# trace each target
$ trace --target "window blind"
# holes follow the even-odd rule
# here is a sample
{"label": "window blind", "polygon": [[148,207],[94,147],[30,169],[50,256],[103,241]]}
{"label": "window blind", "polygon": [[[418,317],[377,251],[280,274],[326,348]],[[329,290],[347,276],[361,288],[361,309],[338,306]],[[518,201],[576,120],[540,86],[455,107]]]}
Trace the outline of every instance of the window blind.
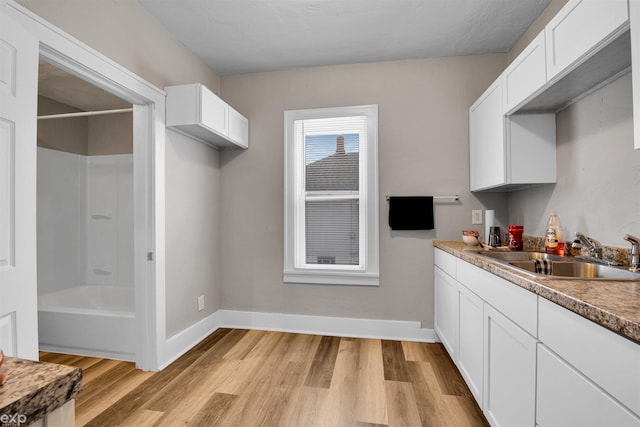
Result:
{"label": "window blind", "polygon": [[361,238],[362,218],[361,210],[363,193],[362,162],[363,148],[366,142],[366,118],[362,116],[343,117],[299,120],[295,122],[296,133],[300,149],[298,162],[303,173],[301,193],[304,212],[302,218],[304,230],[302,246],[305,255],[301,258],[305,264],[318,265],[326,264],[350,266],[360,266],[363,243]]}

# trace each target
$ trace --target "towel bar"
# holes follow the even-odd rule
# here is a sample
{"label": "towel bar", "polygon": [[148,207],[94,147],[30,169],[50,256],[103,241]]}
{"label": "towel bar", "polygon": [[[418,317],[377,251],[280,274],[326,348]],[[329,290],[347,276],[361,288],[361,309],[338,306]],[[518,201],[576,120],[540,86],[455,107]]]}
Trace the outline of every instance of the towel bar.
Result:
{"label": "towel bar", "polygon": [[[459,201],[459,195],[451,195],[447,196],[433,196],[434,200],[447,199],[452,199],[455,201]],[[389,201],[390,196],[386,196],[386,201]]]}

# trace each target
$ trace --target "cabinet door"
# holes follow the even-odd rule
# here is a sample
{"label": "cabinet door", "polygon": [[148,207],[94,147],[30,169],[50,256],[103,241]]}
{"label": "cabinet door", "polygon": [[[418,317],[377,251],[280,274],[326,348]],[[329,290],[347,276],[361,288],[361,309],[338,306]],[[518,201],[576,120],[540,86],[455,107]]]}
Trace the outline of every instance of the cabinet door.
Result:
{"label": "cabinet door", "polygon": [[458,310],[458,284],[454,279],[445,273],[440,268],[434,267],[434,293],[435,309],[434,327],[435,331],[452,358],[452,360],[456,360],[457,348],[457,332],[458,326],[457,322]]}
{"label": "cabinet door", "polygon": [[485,305],[485,328],[484,332],[485,346],[484,357],[485,357],[483,398],[484,402],[483,409],[486,417],[493,426],[535,426],[536,373],[536,340],[490,306]]}
{"label": "cabinet door", "polygon": [[514,110],[524,101],[530,98],[540,89],[546,84],[545,32],[543,30],[509,66],[502,75],[504,91],[504,110],[507,114]]}
{"label": "cabinet door", "polygon": [[545,346],[539,345],[538,350],[537,422],[540,427],[581,427],[620,426],[640,426],[640,421],[626,409],[570,366],[566,362],[550,352]]}
{"label": "cabinet door", "polygon": [[626,25],[628,18],[627,0],[570,0],[549,23],[545,28],[546,38],[547,72],[547,79],[551,80],[572,68],[581,58],[585,58],[598,47],[610,41],[610,37]]}
{"label": "cabinet door", "polygon": [[458,322],[459,326],[458,333],[458,357],[456,362],[460,371],[471,391],[479,406],[482,406],[483,347],[483,313],[484,301],[463,286],[459,286],[458,300],[459,312]]}
{"label": "cabinet door", "polygon": [[228,107],[228,115],[229,139],[235,143],[240,147],[244,148],[248,148],[248,120],[233,108]]}
{"label": "cabinet door", "polygon": [[502,104],[502,88],[501,79],[497,79],[470,108],[469,119],[470,163],[470,189],[473,191],[490,188],[505,183],[506,175],[505,159],[506,159],[504,127],[504,118]]}
{"label": "cabinet door", "polygon": [[[630,27],[631,43],[632,64],[640,64],[640,0],[629,0],[629,8],[631,28]],[[634,149],[640,149],[640,73],[636,72],[632,73],[632,81],[634,129]]]}
{"label": "cabinet door", "polygon": [[228,105],[221,99],[202,85],[199,85],[201,91],[200,94],[200,122],[204,125],[222,136],[228,136]]}

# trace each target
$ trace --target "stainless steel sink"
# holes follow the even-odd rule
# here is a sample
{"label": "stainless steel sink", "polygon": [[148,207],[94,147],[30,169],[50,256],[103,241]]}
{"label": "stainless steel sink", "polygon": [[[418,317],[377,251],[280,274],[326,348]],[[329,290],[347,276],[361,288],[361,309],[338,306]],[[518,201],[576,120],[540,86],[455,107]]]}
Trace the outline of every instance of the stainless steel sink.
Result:
{"label": "stainless steel sink", "polygon": [[496,259],[497,260],[506,262],[519,261],[530,261],[546,259],[549,260],[565,260],[567,258],[556,255],[549,254],[542,252],[515,251],[503,252],[487,252],[478,252],[478,254],[484,256]]}
{"label": "stainless steel sink", "polygon": [[536,273],[536,261],[515,261],[507,263],[510,265],[541,277],[565,278],[623,280],[640,280],[640,273],[630,271],[626,269],[618,267],[612,267],[600,264],[594,263],[575,261],[551,261],[551,274]]}
{"label": "stainless steel sink", "polygon": [[[533,276],[542,278],[545,277],[557,279],[621,280],[629,280],[640,281],[640,272],[631,272],[625,267],[614,267],[588,261],[584,259],[570,258],[538,252],[533,252],[516,251],[512,252],[480,252],[477,254],[491,258],[501,263]],[[540,264],[541,260],[548,260],[550,265],[551,273],[548,274],[540,273]],[[535,260],[539,260],[537,266]]]}

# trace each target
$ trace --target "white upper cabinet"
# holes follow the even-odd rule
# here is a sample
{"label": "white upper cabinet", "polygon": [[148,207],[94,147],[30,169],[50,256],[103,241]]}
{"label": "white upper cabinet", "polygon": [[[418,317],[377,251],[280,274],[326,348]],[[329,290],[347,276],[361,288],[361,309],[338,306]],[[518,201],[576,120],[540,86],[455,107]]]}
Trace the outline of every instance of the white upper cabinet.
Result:
{"label": "white upper cabinet", "polygon": [[470,155],[470,191],[490,190],[495,191],[509,191],[534,184],[555,183],[556,177],[555,116],[551,114],[529,114],[505,116],[503,104],[503,80],[498,78],[471,107],[469,115]]}
{"label": "white upper cabinet", "polygon": [[167,94],[166,103],[166,125],[174,129],[197,139],[211,146],[219,148],[248,148],[248,120],[203,85],[199,84],[189,84],[176,86],[164,87]]}
{"label": "white upper cabinet", "polygon": [[469,117],[470,159],[470,187],[471,191],[494,187],[505,182],[506,178],[506,170],[503,165],[506,154],[504,128],[504,120],[502,104],[502,86],[501,81],[497,79],[470,108]]}
{"label": "white upper cabinet", "polygon": [[[629,0],[630,26],[631,24],[631,48],[632,62],[636,64],[640,64],[640,0]],[[635,149],[640,149],[640,72],[632,72],[633,99],[634,133],[634,145]]]}
{"label": "white upper cabinet", "polygon": [[549,23],[545,28],[546,38],[547,71],[548,79],[552,80],[561,73],[566,73],[583,58],[595,52],[603,45],[607,44],[619,35],[619,31],[625,27],[629,20],[627,0],[570,0]]}
{"label": "white upper cabinet", "polygon": [[545,38],[545,33],[543,30],[508,67],[502,74],[504,89],[504,111],[508,114],[516,110],[522,102],[531,97],[546,84],[547,80],[546,71]]}

